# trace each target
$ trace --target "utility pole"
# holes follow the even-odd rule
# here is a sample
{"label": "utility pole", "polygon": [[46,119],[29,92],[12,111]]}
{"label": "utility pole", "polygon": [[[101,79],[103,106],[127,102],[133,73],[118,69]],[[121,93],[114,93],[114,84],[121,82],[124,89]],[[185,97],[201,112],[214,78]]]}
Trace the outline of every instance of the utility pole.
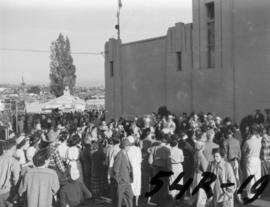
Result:
{"label": "utility pole", "polygon": [[118,4],[117,15],[117,25],[115,25],[115,29],[117,30],[117,37],[119,41],[120,39],[120,10],[122,6],[122,4],[121,0],[118,0]]}
{"label": "utility pole", "polygon": [[16,121],[16,133],[20,132],[19,131],[18,120],[18,107],[17,100],[15,100],[15,115],[16,119],[15,117]]}

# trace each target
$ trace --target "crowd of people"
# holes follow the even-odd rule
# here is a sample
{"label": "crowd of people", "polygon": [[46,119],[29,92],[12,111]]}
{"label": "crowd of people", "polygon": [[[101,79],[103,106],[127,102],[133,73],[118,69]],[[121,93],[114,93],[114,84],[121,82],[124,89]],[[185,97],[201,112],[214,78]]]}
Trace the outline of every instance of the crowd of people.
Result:
{"label": "crowd of people", "polygon": [[[270,119],[257,110],[255,114],[246,117],[239,126],[228,117],[222,118],[211,113],[189,114],[184,113],[179,117],[168,111],[166,107],[161,107],[157,113],[141,117],[135,117],[130,120],[122,118],[106,122],[104,112],[65,114],[56,111],[50,115],[39,115],[27,128],[21,127],[19,136],[10,135],[10,139],[0,142],[0,206],[57,207],[76,207],[83,206],[92,201],[96,203],[102,201],[118,207],[147,206],[178,206],[182,204],[199,207],[212,206],[220,206],[233,207],[237,201],[241,203],[258,196],[267,196],[267,191],[262,195],[258,195],[257,188],[253,185],[264,176],[270,174]],[[193,193],[204,177],[206,172],[212,173],[216,177],[210,184],[211,195],[203,188],[199,188],[197,192]],[[250,175],[254,175],[243,188],[239,193],[242,184]],[[181,188],[185,185],[186,189],[180,196]],[[232,183],[233,185],[221,185],[226,183]]]}

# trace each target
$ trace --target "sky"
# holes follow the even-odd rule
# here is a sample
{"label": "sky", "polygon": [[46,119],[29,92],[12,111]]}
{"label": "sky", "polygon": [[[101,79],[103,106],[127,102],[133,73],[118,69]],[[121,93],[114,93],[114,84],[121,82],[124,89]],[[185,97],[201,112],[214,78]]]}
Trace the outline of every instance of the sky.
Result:
{"label": "sky", "polygon": [[[78,54],[75,53],[99,53],[103,52],[105,42],[110,38],[117,38],[117,32],[114,28],[117,20],[116,16],[118,0],[0,0],[0,84],[6,83],[15,84],[21,83],[23,77],[26,84],[49,84],[50,61],[49,52],[52,41],[56,40],[60,32],[70,39],[72,56],[76,67],[77,86],[84,86],[88,87],[104,85],[104,58],[102,55]],[[155,37],[166,35],[168,28],[179,22],[189,23],[192,22],[192,0],[122,0],[122,5],[120,18],[121,36],[122,42],[125,43]],[[19,50],[41,50],[45,52],[36,52],[16,51]]]}

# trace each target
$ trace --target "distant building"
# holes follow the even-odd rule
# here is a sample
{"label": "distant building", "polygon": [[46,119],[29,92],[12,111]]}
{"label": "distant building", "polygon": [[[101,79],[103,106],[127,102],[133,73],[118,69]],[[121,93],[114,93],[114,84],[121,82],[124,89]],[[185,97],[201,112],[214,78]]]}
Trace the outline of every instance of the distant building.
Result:
{"label": "distant building", "polygon": [[177,114],[184,112],[214,112],[222,116],[230,116],[238,121],[246,115],[257,109],[269,108],[270,102],[270,11],[270,0],[193,0],[193,23],[189,24],[178,23],[173,27],[169,28],[165,36],[124,44],[115,39],[110,39],[105,45],[105,105],[107,112],[107,118],[115,118],[127,115],[140,115],[156,111],[160,106],[165,105],[172,111]]}
{"label": "distant building", "polygon": [[90,99],[86,100],[86,106],[88,110],[95,109],[104,109],[105,107],[105,97],[104,93],[98,93],[94,95],[92,95]]}
{"label": "distant building", "polygon": [[93,99],[105,99],[105,95],[103,94],[95,94],[97,95],[93,95],[92,98]]}

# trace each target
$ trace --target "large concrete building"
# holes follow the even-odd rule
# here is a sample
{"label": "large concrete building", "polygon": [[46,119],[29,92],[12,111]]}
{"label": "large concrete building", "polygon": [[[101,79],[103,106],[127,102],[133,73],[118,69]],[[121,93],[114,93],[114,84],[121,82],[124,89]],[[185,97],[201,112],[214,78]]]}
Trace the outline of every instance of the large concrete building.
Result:
{"label": "large concrete building", "polygon": [[244,116],[251,113],[256,109],[264,109],[270,107],[270,0],[193,0],[193,23],[188,24],[176,23],[174,27],[169,28],[165,36],[128,43],[122,43],[121,40],[111,39],[105,44],[105,82],[106,92],[105,105],[107,112],[107,118],[117,118],[121,116],[139,115],[148,114],[153,111],[157,111],[159,107],[165,105],[173,112],[177,114],[184,112],[214,112],[222,116],[230,116],[238,121]]}

